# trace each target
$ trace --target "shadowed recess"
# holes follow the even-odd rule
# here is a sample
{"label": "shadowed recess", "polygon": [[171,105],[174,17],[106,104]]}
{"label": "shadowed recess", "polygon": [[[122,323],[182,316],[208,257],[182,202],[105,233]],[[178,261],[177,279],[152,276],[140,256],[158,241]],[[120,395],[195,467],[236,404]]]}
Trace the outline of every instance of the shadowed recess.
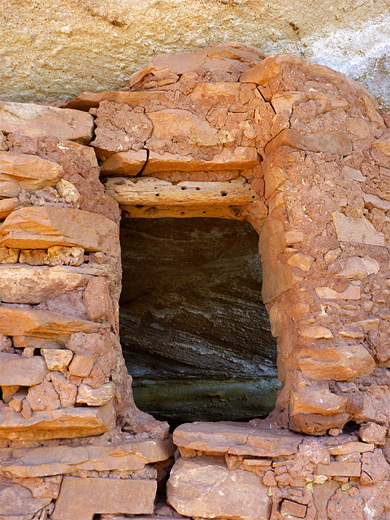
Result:
{"label": "shadowed recess", "polygon": [[279,387],[276,366],[276,341],[271,337],[268,315],[261,298],[261,281],[262,277],[257,232],[246,222],[218,219],[122,219],[121,236],[123,271],[123,288],[120,303],[120,324],[121,342],[129,373],[134,377],[134,395],[138,406],[158,418],[168,420],[171,424],[199,420],[246,420],[250,418],[264,416],[273,409],[276,391]]}

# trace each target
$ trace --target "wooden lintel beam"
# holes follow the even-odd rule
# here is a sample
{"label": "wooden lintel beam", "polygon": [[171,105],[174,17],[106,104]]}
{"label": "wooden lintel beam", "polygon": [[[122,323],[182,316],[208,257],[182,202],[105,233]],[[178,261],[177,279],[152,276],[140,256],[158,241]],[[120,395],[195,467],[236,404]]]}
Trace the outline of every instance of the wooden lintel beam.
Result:
{"label": "wooden lintel beam", "polygon": [[223,206],[219,205],[215,206],[191,206],[183,205],[161,206],[121,206],[125,218],[195,218],[199,217],[206,218],[218,218],[225,219],[244,220],[245,216],[243,210],[244,208],[237,206]]}
{"label": "wooden lintel beam", "polygon": [[246,179],[240,178],[224,182],[202,182],[186,181],[173,184],[167,181],[151,177],[135,178],[118,178],[114,177],[107,180],[105,185],[107,194],[111,196],[122,206],[147,206],[152,207],[166,206],[195,206],[199,207],[214,206],[246,206],[254,202],[256,194]]}

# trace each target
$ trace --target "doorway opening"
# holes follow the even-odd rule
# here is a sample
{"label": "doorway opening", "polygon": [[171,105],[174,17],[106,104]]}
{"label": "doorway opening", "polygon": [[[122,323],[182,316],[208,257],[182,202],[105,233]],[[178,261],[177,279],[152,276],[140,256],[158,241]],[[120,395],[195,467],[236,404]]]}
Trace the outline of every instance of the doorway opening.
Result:
{"label": "doorway opening", "polygon": [[123,286],[120,304],[120,334],[123,351],[129,373],[133,376],[133,388],[136,405],[159,419],[167,421],[174,427],[184,422],[232,420],[246,421],[255,417],[265,417],[275,406],[276,391],[281,387],[277,378],[276,357],[276,340],[271,336],[268,314],[261,298],[261,265],[258,250],[258,235],[248,222],[213,218],[169,218],[149,219],[123,218],[121,226],[121,241],[123,272]]}

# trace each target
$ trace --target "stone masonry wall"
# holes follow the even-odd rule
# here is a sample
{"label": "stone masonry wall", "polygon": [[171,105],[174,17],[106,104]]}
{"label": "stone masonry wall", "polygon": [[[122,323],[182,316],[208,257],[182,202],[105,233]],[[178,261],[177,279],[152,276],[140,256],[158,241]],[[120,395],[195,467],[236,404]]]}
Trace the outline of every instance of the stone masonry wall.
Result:
{"label": "stone masonry wall", "polygon": [[[157,471],[150,463],[167,459],[173,453],[166,426],[137,410],[132,399],[131,381],[124,364],[118,337],[118,302],[121,285],[119,234],[119,211],[117,203],[105,193],[99,178],[100,170],[93,149],[87,146],[93,134],[93,117],[86,113],[36,105],[0,103],[1,150],[0,155],[1,224],[0,249],[0,385],[2,391],[0,405],[0,517],[18,519],[44,518],[53,512],[54,502],[62,488],[60,508],[55,510],[50,518],[86,518],[100,508],[99,500],[88,503],[87,496],[97,493],[110,513],[112,488],[121,490],[123,511],[146,513],[152,511],[156,490]],[[78,493],[76,502],[72,497],[74,487]],[[73,503],[78,509],[77,516],[71,509]],[[140,501],[135,504],[134,491]]]}
{"label": "stone masonry wall", "polygon": [[[17,520],[39,518],[92,520],[93,514],[152,514],[157,480],[163,478],[151,464],[168,460],[172,453],[166,426],[136,409],[120,349],[118,334],[118,300],[120,289],[119,206],[131,216],[215,216],[248,220],[260,234],[260,250],[264,273],[263,298],[269,311],[273,334],[278,338],[278,370],[283,386],[271,417],[242,426],[222,423],[183,425],[173,435],[183,457],[175,463],[168,487],[168,500],[179,513],[196,518],[274,519],[282,517],[335,520],[348,513],[358,520],[385,520],[389,506],[386,499],[389,482],[387,447],[389,382],[388,377],[389,224],[390,122],[364,88],[332,70],[286,55],[266,58],[250,47],[235,44],[212,47],[189,55],[160,56],[131,78],[120,92],[84,93],[63,108],[0,102],[0,210],[3,221],[0,228],[1,275],[0,430],[1,447],[0,514]],[[99,180],[99,168],[106,180],[105,189]]]}

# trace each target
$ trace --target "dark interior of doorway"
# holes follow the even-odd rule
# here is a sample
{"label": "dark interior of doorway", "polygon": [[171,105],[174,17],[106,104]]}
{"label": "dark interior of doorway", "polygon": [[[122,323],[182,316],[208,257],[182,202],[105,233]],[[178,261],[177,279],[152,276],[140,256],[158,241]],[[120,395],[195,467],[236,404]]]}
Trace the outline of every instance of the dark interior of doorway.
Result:
{"label": "dark interior of doorway", "polygon": [[195,421],[242,420],[265,416],[273,409],[279,384],[276,366],[276,343],[270,332],[268,315],[261,298],[261,266],[258,251],[258,234],[248,223],[230,220],[204,218],[180,219],[124,219],[121,225],[121,239],[123,270],[123,288],[120,303],[120,324],[121,342],[129,373],[133,376],[134,397],[139,408],[172,425]]}

